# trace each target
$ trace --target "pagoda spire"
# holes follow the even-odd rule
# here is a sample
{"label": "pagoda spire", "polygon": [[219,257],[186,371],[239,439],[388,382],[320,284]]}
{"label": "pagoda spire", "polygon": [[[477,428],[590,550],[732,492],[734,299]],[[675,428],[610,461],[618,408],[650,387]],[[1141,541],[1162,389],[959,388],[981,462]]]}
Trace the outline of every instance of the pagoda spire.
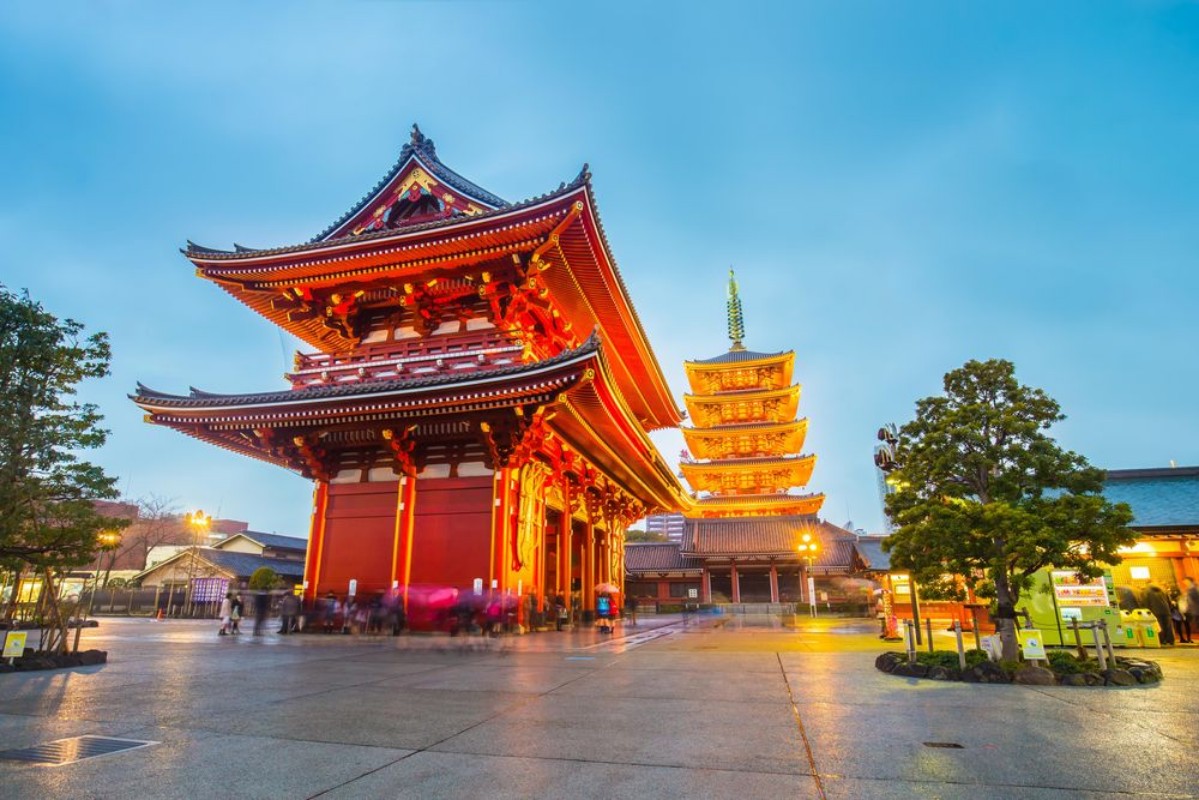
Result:
{"label": "pagoda spire", "polygon": [[729,268],[729,277],[727,307],[728,329],[728,335],[732,343],[729,351],[740,351],[745,349],[742,342],[744,335],[744,323],[741,303],[733,269]]}

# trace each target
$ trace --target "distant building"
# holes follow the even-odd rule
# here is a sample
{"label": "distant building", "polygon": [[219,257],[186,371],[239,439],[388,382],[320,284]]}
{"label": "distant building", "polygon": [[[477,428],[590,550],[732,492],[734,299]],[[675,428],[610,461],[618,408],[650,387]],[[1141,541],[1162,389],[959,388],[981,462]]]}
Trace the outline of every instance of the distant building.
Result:
{"label": "distant building", "polygon": [[260,567],[269,567],[286,582],[294,586],[302,581],[308,540],[292,537],[245,530],[227,537],[211,546],[185,547],[164,560],[149,567],[135,576],[142,586],[182,586],[199,579],[215,579],[234,585],[244,583]]}
{"label": "distant building", "polygon": [[1113,584],[1140,590],[1152,580],[1167,589],[1181,585],[1183,577],[1199,580],[1199,466],[1141,469],[1113,470],[1107,471],[1103,492],[1106,499],[1114,503],[1125,502],[1131,507],[1134,517],[1129,526],[1139,534],[1137,543],[1121,551],[1123,562],[1112,567]]}
{"label": "distant building", "polygon": [[647,534],[657,534],[665,537],[666,541],[677,543],[682,541],[685,525],[685,519],[683,513],[667,513],[647,516],[645,522]]}

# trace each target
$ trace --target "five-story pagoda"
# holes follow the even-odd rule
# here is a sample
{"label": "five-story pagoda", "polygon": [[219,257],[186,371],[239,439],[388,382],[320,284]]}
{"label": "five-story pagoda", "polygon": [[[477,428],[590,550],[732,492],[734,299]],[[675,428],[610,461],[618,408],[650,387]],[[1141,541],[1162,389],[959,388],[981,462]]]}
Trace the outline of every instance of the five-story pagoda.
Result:
{"label": "five-story pagoda", "polygon": [[855,567],[853,534],[817,518],[825,496],[795,491],[808,485],[817,456],[802,454],[808,420],[797,418],[801,386],[792,382],[795,352],[753,352],[743,347],[744,323],[737,283],[730,269],[728,300],[728,332],[731,343],[729,351],[713,358],[684,362],[691,393],[684,398],[693,425],[682,428],[690,452],[679,465],[695,496],[684,512],[686,519],[682,554],[703,564],[701,589],[703,601],[778,602],[800,599],[804,575],[848,573]]}

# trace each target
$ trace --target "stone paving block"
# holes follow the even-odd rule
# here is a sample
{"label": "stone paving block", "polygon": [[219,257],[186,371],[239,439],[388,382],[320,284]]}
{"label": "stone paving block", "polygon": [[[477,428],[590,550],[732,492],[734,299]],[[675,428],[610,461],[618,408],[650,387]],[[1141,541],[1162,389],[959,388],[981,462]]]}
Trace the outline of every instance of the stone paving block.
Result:
{"label": "stone paving block", "polygon": [[749,798],[783,798],[803,800],[818,798],[813,778],[803,775],[587,762],[517,757],[499,757],[424,751],[345,785],[324,796],[330,800],[381,797],[420,800],[428,798],[487,798],[491,800],[611,800],[615,798],[704,798],[738,800]]}

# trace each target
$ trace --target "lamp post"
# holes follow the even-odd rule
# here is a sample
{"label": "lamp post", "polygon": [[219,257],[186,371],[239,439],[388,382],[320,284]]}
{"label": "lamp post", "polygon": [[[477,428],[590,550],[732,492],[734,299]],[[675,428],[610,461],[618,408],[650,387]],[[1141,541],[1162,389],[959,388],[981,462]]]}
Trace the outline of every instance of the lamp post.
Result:
{"label": "lamp post", "polygon": [[90,618],[94,605],[94,599],[99,587],[99,578],[104,552],[115,549],[121,541],[120,533],[116,531],[106,530],[100,532],[97,536],[97,560],[86,612],[82,617],[78,618],[74,640],[74,651],[77,652],[84,620]]}
{"label": "lamp post", "polygon": [[797,546],[797,551],[806,564],[805,575],[806,581],[806,592],[808,597],[810,616],[817,617],[817,611],[814,584],[814,578],[812,574],[812,568],[819,546],[810,533],[806,532],[802,534],[801,541]]}
{"label": "lamp post", "polygon": [[193,583],[197,554],[197,541],[204,541],[212,520],[211,516],[198,509],[185,515],[185,521],[193,534],[193,540],[190,553],[185,600],[185,613],[191,615],[194,605],[193,601],[194,597]]}

